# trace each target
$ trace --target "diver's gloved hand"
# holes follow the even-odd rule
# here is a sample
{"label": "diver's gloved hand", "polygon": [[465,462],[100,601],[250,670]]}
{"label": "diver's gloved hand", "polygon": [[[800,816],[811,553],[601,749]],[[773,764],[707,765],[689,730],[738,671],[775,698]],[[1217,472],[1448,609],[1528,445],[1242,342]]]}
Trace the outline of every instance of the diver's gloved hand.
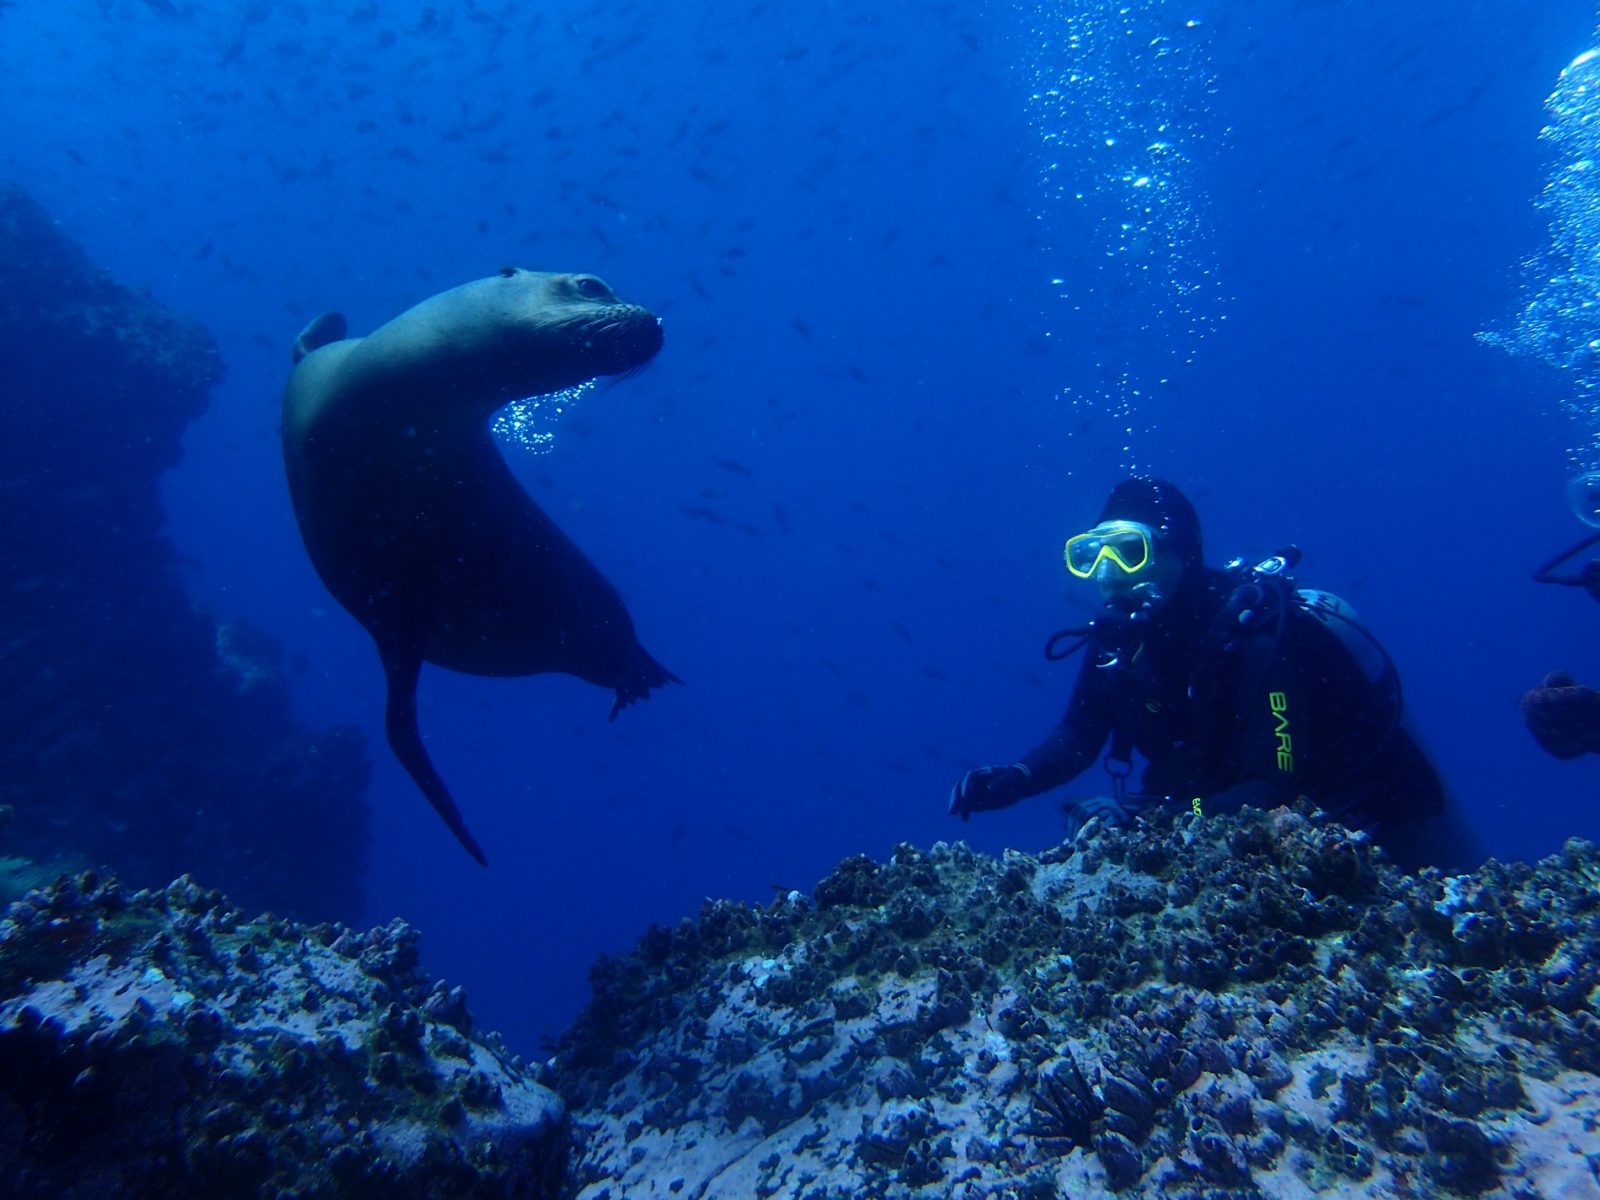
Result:
{"label": "diver's gloved hand", "polygon": [[1528,691],[1521,700],[1521,708],[1528,727],[1537,743],[1550,754],[1561,759],[1571,759],[1590,752],[1600,753],[1600,693],[1592,688],[1578,685],[1567,672],[1558,671],[1548,674],[1540,685]]}
{"label": "diver's gloved hand", "polygon": [[1099,817],[1104,825],[1110,826],[1127,823],[1138,809],[1133,805],[1126,806],[1110,796],[1072,797],[1063,802],[1067,841],[1074,841],[1078,834],[1090,820]]}
{"label": "diver's gloved hand", "polygon": [[965,820],[974,812],[994,810],[1010,806],[1028,795],[1033,775],[1027,766],[1020,763],[979,767],[967,772],[951,789],[948,812]]}

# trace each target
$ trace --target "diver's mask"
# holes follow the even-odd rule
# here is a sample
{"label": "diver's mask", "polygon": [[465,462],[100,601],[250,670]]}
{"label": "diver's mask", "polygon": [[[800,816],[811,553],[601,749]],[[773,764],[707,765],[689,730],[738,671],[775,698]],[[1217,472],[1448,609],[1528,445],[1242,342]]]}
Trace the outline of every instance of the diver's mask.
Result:
{"label": "diver's mask", "polygon": [[1064,550],[1065,565],[1074,577],[1093,581],[1099,588],[1108,613],[1124,618],[1147,619],[1161,604],[1173,583],[1170,558],[1163,560],[1157,553],[1154,530],[1142,523],[1110,519],[1068,540]]}
{"label": "diver's mask", "polygon": [[1577,572],[1562,574],[1557,570],[1585,551],[1600,544],[1600,471],[1591,471],[1579,475],[1567,483],[1567,498],[1575,517],[1596,530],[1541,565],[1534,573],[1535,581],[1584,588],[1595,600],[1600,601],[1600,558],[1589,558]]}
{"label": "diver's mask", "polygon": [[1093,646],[1092,664],[1099,668],[1117,667],[1137,658],[1147,624],[1162,598],[1155,547],[1155,531],[1139,522],[1112,518],[1066,540],[1063,562],[1073,577],[1096,583],[1105,607],[1085,625],[1056,632],[1047,643],[1045,654],[1052,661],[1059,661],[1088,646]]}
{"label": "diver's mask", "polygon": [[1064,563],[1073,576],[1083,579],[1102,579],[1117,572],[1129,576],[1137,575],[1149,565],[1152,559],[1152,530],[1141,523],[1122,521],[1107,521],[1068,539],[1064,548]]}
{"label": "diver's mask", "polygon": [[1590,471],[1579,475],[1568,482],[1566,489],[1569,504],[1575,516],[1586,525],[1600,529],[1600,471]]}

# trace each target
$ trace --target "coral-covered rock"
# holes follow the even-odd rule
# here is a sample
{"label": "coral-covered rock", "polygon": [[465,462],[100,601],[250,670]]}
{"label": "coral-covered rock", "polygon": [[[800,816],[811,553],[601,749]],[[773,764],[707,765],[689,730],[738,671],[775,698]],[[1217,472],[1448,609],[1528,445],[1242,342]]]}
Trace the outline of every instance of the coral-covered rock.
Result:
{"label": "coral-covered rock", "polygon": [[561,1102],[495,1040],[474,1036],[463,994],[417,972],[417,934],[400,920],[363,934],[337,925],[302,926],[269,916],[248,920],[221,896],[184,877],[162,891],[124,895],[116,882],[87,874],[29,893],[0,919],[0,1154],[7,1197],[21,1200],[114,1196],[211,1197],[539,1197],[553,1194],[565,1155],[566,1131]]}
{"label": "coral-covered rock", "polygon": [[815,901],[795,892],[763,908],[709,904],[700,922],[652,932],[636,953],[602,960],[593,974],[596,996],[552,1060],[552,1079],[569,1100],[581,1143],[571,1189],[584,1200],[708,1195],[838,1200],[851,1196],[984,1198],[1116,1193],[1130,1197],[1303,1197],[1360,1190],[1362,1196],[1600,1196],[1592,1159],[1600,1110],[1600,1025],[1594,964],[1600,951],[1600,852],[1581,842],[1537,866],[1490,864],[1471,876],[1400,875],[1368,840],[1298,809],[1113,828],[1034,857],[1009,851],[1000,862],[959,846],[898,847],[887,864],[851,859],[820,885]]}

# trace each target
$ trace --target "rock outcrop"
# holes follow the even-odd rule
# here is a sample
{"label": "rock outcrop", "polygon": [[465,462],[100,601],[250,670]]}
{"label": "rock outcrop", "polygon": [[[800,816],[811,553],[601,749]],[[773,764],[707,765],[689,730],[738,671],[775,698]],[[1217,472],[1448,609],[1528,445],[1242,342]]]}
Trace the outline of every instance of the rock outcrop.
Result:
{"label": "rock outcrop", "polygon": [[98,1200],[103,1197],[263,1197],[494,1200],[553,1196],[567,1149],[561,1102],[493,1037],[475,1033],[462,990],[428,980],[417,971],[417,934],[400,920],[363,934],[338,925],[303,926],[268,916],[252,920],[186,876],[161,890],[125,895],[116,882],[85,874],[31,892],[0,919],[0,1155],[7,1197],[17,1200]]}
{"label": "rock outcrop", "polygon": [[593,972],[595,997],[551,1063],[581,1139],[572,1189],[583,1200],[744,1197],[838,1200],[853,1197],[1171,1197],[1600,1197],[1600,851],[1578,841],[1537,866],[1489,864],[1470,876],[1400,875],[1368,841],[1298,810],[1100,830],[1037,856],[984,857],[962,845],[900,846],[888,863],[849,859],[808,895],[792,893],[763,908],[708,901],[697,919],[648,933],[633,953],[603,960]]}

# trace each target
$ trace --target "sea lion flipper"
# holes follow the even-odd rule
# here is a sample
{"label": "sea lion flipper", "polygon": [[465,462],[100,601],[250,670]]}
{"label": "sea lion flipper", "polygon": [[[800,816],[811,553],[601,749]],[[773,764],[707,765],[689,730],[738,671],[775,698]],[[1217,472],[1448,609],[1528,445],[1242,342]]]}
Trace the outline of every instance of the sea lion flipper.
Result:
{"label": "sea lion flipper", "polygon": [[609,720],[614,721],[621,710],[636,701],[645,699],[652,689],[671,683],[682,684],[682,681],[641,649],[642,658],[632,673],[615,689],[614,702],[609,715]]}
{"label": "sea lion flipper", "polygon": [[396,646],[380,647],[387,682],[386,733],[392,751],[463,846],[480,865],[488,866],[486,856],[466,825],[446,785],[433,765],[421,740],[417,719],[416,691],[422,658],[414,649]]}
{"label": "sea lion flipper", "polygon": [[349,327],[344,316],[332,310],[321,314],[308,323],[298,336],[293,346],[293,362],[297,364],[311,352],[324,346],[344,339]]}

